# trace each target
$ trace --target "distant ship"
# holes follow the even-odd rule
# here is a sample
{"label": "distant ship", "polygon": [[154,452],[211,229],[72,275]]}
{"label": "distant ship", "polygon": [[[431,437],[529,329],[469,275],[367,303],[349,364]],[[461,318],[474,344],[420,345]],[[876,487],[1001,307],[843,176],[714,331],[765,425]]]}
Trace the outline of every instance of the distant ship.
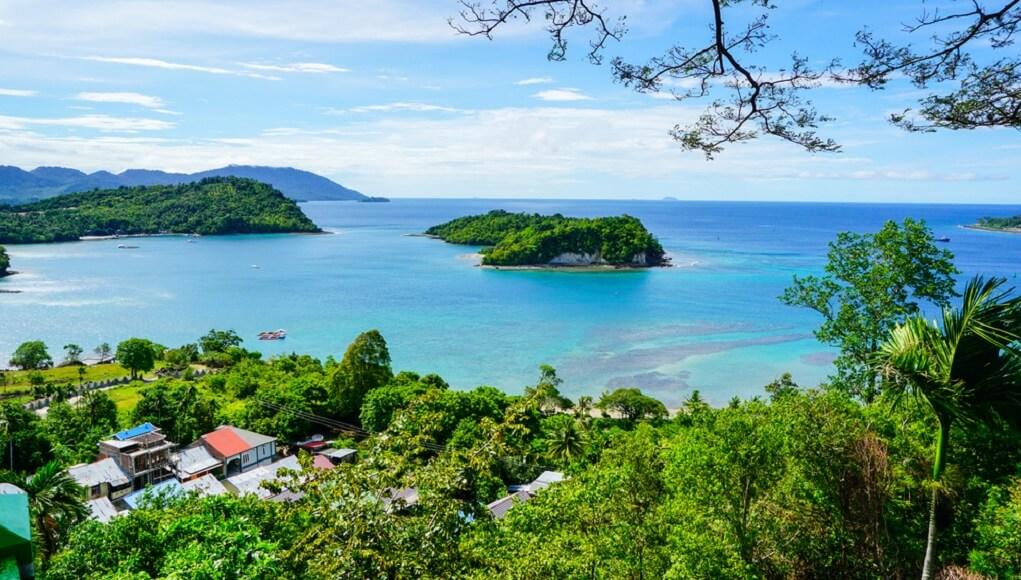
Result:
{"label": "distant ship", "polygon": [[945,243],[947,243],[951,241],[950,237],[946,236],[936,237],[935,240],[936,242]]}

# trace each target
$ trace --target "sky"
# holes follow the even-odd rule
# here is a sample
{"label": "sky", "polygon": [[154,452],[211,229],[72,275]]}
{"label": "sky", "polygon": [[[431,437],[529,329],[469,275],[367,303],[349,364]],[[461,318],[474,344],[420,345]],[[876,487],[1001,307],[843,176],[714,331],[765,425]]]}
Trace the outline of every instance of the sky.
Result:
{"label": "sky", "polygon": [[[659,199],[981,203],[1021,203],[1021,131],[1004,129],[912,135],[888,124],[887,115],[913,105],[924,93],[899,78],[882,91],[826,85],[811,92],[817,108],[836,119],[819,129],[844,147],[839,154],[810,154],[769,137],[731,147],[711,162],[698,152],[685,152],[669,137],[670,128],[696,118],[708,103],[638,93],[613,82],[609,65],[595,66],[585,59],[590,30],[572,33],[566,62],[548,62],[549,39],[541,19],[510,24],[491,41],[457,34],[447,22],[460,9],[456,0],[291,1],[129,0],[0,0],[0,163],[29,169],[44,165],[70,166],[87,171],[142,168],[192,172],[234,163],[291,166],[316,172],[368,194],[395,197],[466,197]],[[920,14],[921,0],[839,1],[786,0],[768,16],[777,40],[754,57],[765,66],[780,68],[795,50],[815,64],[837,56],[850,64],[861,58],[853,34],[865,25],[887,38],[906,40],[901,26]],[[628,34],[607,47],[606,55],[640,63],[678,43],[696,46],[707,36],[707,0],[603,0],[607,16],[627,16]],[[748,7],[727,9],[732,22],[748,17]],[[948,2],[928,1],[930,10]]]}

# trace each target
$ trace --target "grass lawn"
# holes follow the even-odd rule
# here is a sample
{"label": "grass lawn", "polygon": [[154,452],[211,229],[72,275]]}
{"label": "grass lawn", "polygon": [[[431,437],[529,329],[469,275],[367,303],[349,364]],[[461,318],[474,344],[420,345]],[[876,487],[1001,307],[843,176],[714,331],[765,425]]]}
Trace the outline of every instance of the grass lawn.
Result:
{"label": "grass lawn", "polygon": [[[68,383],[77,384],[79,380],[78,366],[68,366],[36,371],[4,371],[6,378],[6,385],[2,387],[4,390],[31,388],[29,377],[32,372],[40,372],[47,383]],[[130,374],[128,370],[116,363],[110,363],[101,365],[85,366],[86,372],[84,382],[110,379],[126,376]]]}
{"label": "grass lawn", "polygon": [[141,397],[140,391],[146,384],[139,382],[134,382],[127,385],[117,387],[104,391],[116,405],[118,415],[118,419],[121,425],[126,426],[131,423],[131,417],[137,404]]}

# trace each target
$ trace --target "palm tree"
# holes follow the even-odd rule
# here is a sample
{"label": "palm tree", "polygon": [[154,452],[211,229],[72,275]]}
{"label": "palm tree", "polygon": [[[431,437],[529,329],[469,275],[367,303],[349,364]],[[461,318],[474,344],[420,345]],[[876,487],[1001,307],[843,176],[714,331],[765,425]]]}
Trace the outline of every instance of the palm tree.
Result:
{"label": "palm tree", "polygon": [[576,422],[572,420],[564,423],[551,432],[547,440],[548,444],[548,453],[551,458],[560,462],[565,465],[570,464],[573,459],[584,453],[584,435],[578,427]]}
{"label": "palm tree", "polygon": [[927,545],[922,574],[923,580],[931,578],[934,572],[936,528],[935,519],[939,482],[944,470],[952,424],[965,426],[1004,419],[1015,426],[1021,424],[1021,306],[1021,297],[1013,296],[1013,289],[1002,290],[1005,279],[976,277],[967,284],[960,308],[943,310],[941,326],[916,315],[894,329],[875,357],[879,370],[888,380],[888,388],[898,395],[913,396],[931,408],[939,424],[932,475],[934,484],[930,503]]}
{"label": "palm tree", "polygon": [[70,526],[88,517],[88,510],[82,498],[82,489],[60,466],[57,462],[51,461],[40,468],[34,475],[24,476],[11,472],[0,472],[0,482],[10,483],[22,489],[28,494],[30,510],[43,559],[47,560],[55,553],[63,536]]}

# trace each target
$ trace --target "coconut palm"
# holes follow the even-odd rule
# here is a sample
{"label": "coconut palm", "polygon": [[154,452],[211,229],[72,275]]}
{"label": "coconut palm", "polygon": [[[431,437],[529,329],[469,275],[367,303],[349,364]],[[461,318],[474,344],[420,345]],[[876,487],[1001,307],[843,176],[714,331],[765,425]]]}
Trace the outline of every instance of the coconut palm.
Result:
{"label": "coconut palm", "polygon": [[56,552],[63,536],[70,526],[88,516],[88,510],[84,503],[82,489],[61,467],[57,462],[49,462],[40,468],[34,475],[24,476],[11,472],[0,473],[0,482],[13,484],[22,489],[28,494],[30,510],[41,554],[46,561]]}
{"label": "coconut palm", "polygon": [[1013,295],[1013,289],[1004,290],[1005,279],[976,277],[968,283],[959,308],[944,308],[940,325],[916,315],[894,329],[874,359],[887,381],[887,388],[897,394],[915,397],[932,409],[939,425],[932,474],[934,483],[930,505],[927,546],[922,575],[923,580],[930,579],[934,572],[936,528],[935,517],[939,491],[939,482],[944,470],[951,426],[956,424],[962,427],[1004,419],[1015,426],[1021,424],[1021,353],[1018,342],[1021,335],[1021,297]]}
{"label": "coconut palm", "polygon": [[553,430],[547,439],[549,456],[553,459],[560,462],[564,465],[570,464],[572,460],[580,456],[584,453],[585,436],[574,420],[565,422]]}

